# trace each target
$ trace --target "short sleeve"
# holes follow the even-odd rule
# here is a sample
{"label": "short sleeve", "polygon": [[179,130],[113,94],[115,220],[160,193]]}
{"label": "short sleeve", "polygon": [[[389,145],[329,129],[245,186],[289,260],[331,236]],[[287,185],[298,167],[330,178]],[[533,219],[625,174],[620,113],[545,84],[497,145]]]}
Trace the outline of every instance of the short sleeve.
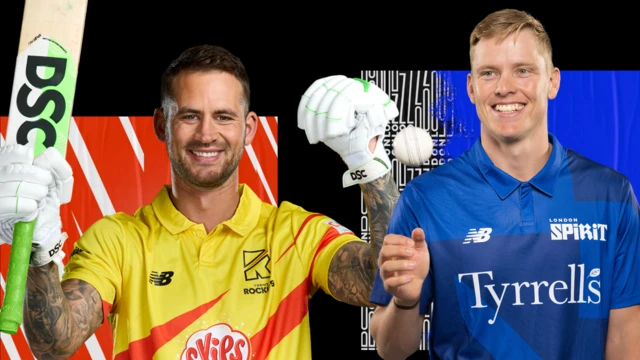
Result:
{"label": "short sleeve", "polygon": [[292,229],[291,230],[294,235],[294,245],[302,263],[303,269],[305,269],[309,275],[310,285],[309,295],[313,295],[319,288],[327,294],[335,298],[329,289],[328,281],[329,277],[329,267],[334,256],[340,247],[346,243],[355,241],[367,243],[358,237],[349,229],[343,226],[333,219],[323,214],[308,212],[299,207],[292,211],[291,220]]}
{"label": "short sleeve", "polygon": [[618,239],[614,269],[614,275],[611,308],[621,308],[626,307],[640,303],[640,213],[637,199],[631,185],[627,179],[624,186],[622,206],[619,226],[617,235]]}
{"label": "short sleeve", "polygon": [[104,316],[107,316],[120,297],[122,285],[122,268],[124,233],[120,223],[114,216],[108,216],[99,220],[87,229],[76,243],[65,268],[62,280],[77,279],[82,280],[92,285],[102,297]]}

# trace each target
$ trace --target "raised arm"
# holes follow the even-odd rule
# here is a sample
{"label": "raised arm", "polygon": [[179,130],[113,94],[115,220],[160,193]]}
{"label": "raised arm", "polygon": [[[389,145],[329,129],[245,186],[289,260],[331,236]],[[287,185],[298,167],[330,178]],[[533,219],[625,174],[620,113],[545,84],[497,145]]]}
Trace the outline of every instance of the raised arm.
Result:
{"label": "raised arm", "polygon": [[383,176],[367,184],[360,184],[364,198],[370,226],[370,238],[369,243],[359,242],[352,242],[344,244],[337,252],[331,262],[329,273],[329,288],[333,295],[341,301],[358,306],[374,306],[369,301],[377,269],[378,258],[392,213],[399,196],[399,192],[390,172]]}
{"label": "raised arm", "polygon": [[343,175],[343,187],[359,185],[363,193],[371,230],[371,238],[369,242],[354,242],[342,245],[331,261],[329,272],[329,290],[340,301],[359,306],[373,306],[369,301],[377,267],[377,259],[391,216],[399,195],[397,187],[391,178],[391,162],[384,146],[383,140],[388,122],[399,115],[399,110],[390,97],[381,89],[374,84],[358,78],[349,78],[342,75],[336,75],[316,80],[302,96],[298,109],[298,126],[305,131],[311,145],[321,141],[341,156],[348,169]]}
{"label": "raised arm", "polygon": [[74,280],[65,282],[61,286],[60,269],[64,257],[63,246],[67,235],[61,232],[60,205],[70,202],[73,184],[72,170],[70,166],[55,148],[48,148],[34,159],[25,145],[7,145],[0,148],[0,241],[12,245],[15,224],[20,221],[35,221],[32,243],[32,250],[23,306],[23,323],[26,336],[32,351],[38,359],[66,359],[72,356],[102,322],[102,302],[98,293],[94,288],[83,282]]}

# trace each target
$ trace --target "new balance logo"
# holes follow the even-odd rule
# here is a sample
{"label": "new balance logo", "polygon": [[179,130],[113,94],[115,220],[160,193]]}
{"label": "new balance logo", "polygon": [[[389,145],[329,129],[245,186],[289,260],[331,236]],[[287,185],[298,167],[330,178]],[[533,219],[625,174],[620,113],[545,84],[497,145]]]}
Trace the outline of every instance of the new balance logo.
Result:
{"label": "new balance logo", "polygon": [[480,228],[478,229],[472,228],[468,233],[463,243],[464,244],[468,244],[472,242],[475,243],[480,243],[488,241],[490,239],[490,235],[492,231],[492,228]]}
{"label": "new balance logo", "polygon": [[149,279],[149,283],[154,285],[157,286],[165,286],[171,283],[174,272],[172,271],[166,271],[162,272],[152,271],[150,274]]}

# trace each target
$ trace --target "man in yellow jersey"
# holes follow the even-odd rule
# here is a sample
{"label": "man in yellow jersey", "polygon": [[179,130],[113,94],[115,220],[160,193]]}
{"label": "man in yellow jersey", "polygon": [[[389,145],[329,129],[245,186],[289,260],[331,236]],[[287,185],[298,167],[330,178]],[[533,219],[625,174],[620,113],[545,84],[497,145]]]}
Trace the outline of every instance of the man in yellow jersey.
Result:
{"label": "man in yellow jersey", "polygon": [[72,169],[56,151],[47,151],[33,160],[23,146],[0,147],[0,173],[11,175],[0,177],[0,240],[10,244],[15,222],[37,218],[33,252],[28,275],[24,328],[32,350],[38,358],[69,358],[107,320],[113,329],[115,359],[307,359],[311,357],[308,300],[319,289],[343,302],[359,306],[371,306],[368,300],[376,272],[377,255],[399,192],[390,177],[390,162],[381,143],[387,121],[399,114],[395,105],[376,85],[338,75],[315,81],[300,101],[298,124],[312,143],[322,142],[340,154],[347,166],[343,186],[360,185],[373,226],[369,244],[324,214],[311,212],[286,201],[277,207],[261,201],[247,184],[239,184],[238,166],[244,147],[252,142],[259,117],[249,109],[249,79],[241,61],[222,47],[201,46],[188,49],[169,65],[162,78],[161,105],[154,113],[155,134],[166,143],[172,170],[172,184],[161,188],[155,199],[132,215],[121,213],[104,217],[91,226],[77,242],[61,280],[58,267],[61,247],[67,236],[61,230],[59,206],[70,200],[73,181]]}

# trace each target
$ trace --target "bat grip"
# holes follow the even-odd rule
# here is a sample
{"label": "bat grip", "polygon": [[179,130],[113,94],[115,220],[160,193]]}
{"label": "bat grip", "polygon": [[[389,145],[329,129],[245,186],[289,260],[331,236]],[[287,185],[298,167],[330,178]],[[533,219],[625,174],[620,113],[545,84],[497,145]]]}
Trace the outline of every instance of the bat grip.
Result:
{"label": "bat grip", "polygon": [[5,296],[2,308],[0,310],[0,331],[12,335],[16,333],[23,320],[23,307],[25,295],[27,275],[30,259],[33,235],[36,219],[28,222],[19,222],[15,225],[9,261],[7,276]]}

